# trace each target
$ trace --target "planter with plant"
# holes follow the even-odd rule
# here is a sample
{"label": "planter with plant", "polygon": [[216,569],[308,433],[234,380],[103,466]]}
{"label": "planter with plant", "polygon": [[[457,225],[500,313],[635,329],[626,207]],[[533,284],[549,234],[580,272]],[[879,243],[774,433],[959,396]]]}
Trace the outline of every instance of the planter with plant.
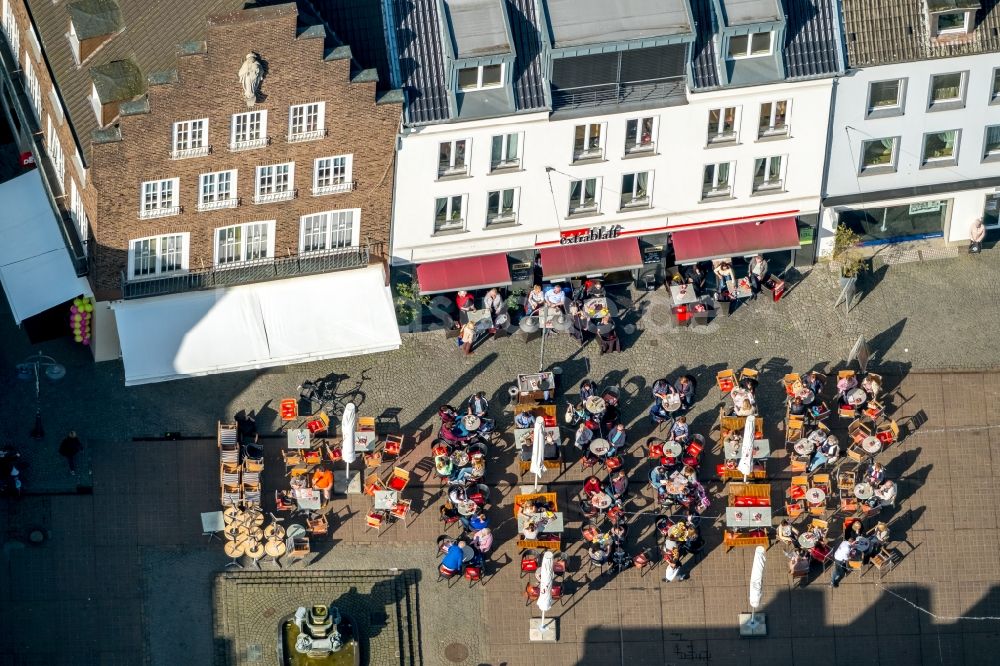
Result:
{"label": "planter with plant", "polygon": [[864,269],[865,265],[864,257],[860,249],[861,238],[858,234],[844,224],[838,224],[835,234],[833,249],[829,260],[839,268],[842,285],[852,278],[856,278]]}
{"label": "planter with plant", "polygon": [[430,296],[420,295],[419,290],[419,285],[415,282],[401,282],[396,284],[396,297],[394,301],[398,325],[401,327],[412,325],[416,318],[417,308],[428,305],[430,301]]}

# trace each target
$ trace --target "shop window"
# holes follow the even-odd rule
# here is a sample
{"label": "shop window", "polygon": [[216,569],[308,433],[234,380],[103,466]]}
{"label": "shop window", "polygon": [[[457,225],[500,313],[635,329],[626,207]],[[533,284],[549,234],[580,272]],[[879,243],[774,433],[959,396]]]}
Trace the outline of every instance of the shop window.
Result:
{"label": "shop window", "polygon": [[905,239],[933,237],[943,235],[944,222],[948,215],[949,200],[933,200],[888,207],[874,207],[855,210],[847,210],[839,212],[839,222],[856,232],[861,238],[863,243],[874,244]]}

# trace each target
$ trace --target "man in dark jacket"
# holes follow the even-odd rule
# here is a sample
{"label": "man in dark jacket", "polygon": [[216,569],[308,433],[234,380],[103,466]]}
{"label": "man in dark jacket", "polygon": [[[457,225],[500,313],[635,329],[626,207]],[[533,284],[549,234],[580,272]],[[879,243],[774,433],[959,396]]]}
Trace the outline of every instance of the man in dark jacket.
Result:
{"label": "man in dark jacket", "polygon": [[62,441],[59,446],[59,454],[66,458],[72,475],[76,475],[75,457],[82,449],[82,444],[75,431],[70,431],[67,436]]}

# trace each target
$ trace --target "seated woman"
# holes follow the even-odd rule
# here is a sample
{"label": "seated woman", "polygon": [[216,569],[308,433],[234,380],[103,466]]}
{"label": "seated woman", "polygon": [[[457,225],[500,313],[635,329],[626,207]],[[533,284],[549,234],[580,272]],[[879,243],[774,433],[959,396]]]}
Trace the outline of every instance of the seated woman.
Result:
{"label": "seated woman", "polygon": [[789,404],[789,414],[796,416],[804,416],[806,412],[807,408],[800,397],[794,397]]}
{"label": "seated woman", "polygon": [[726,290],[732,292],[734,288],[736,280],[734,272],[730,262],[726,260],[713,260],[714,270],[718,291]]}
{"label": "seated woman", "polygon": [[522,531],[522,538],[526,540],[536,540],[538,539],[540,527],[536,521],[531,520],[526,522]]}
{"label": "seated woman", "polygon": [[835,461],[839,455],[839,446],[836,437],[830,435],[815,450],[807,471],[811,473],[824,464]]}
{"label": "seated woman", "polygon": [[485,474],[485,458],[481,455],[476,455],[471,459],[472,465],[460,469],[452,475],[452,479],[455,483],[466,484],[478,482]]}
{"label": "seated woman", "polygon": [[883,522],[878,522],[872,529],[869,534],[872,539],[876,542],[875,548],[880,548],[886,546],[890,540],[890,533],[887,524]]}
{"label": "seated woman", "polygon": [[672,440],[681,443],[686,443],[689,437],[689,427],[686,422],[686,417],[682,416],[679,416],[674,423],[670,430],[669,437]]}
{"label": "seated woman", "polygon": [[666,466],[662,465],[658,465],[652,469],[649,475],[649,481],[652,488],[658,492],[663,492],[663,487],[667,482],[670,473]]}
{"label": "seated woman", "polygon": [[649,410],[650,421],[651,425],[656,426],[664,422],[670,418],[669,414],[663,407],[661,401],[658,399],[654,401]]}
{"label": "seated woman", "polygon": [[444,477],[450,477],[453,471],[453,461],[450,455],[437,455],[434,459],[435,469],[438,475]]}
{"label": "seated woman", "polygon": [[730,394],[733,400],[733,414],[737,416],[748,416],[754,413],[755,407],[755,401],[752,393],[743,389],[738,392],[735,390]]}
{"label": "seated woman", "polygon": [[489,552],[493,544],[493,536],[490,528],[485,527],[473,533],[472,541],[472,545],[479,553],[484,555]]}
{"label": "seated woman", "polygon": [[810,371],[802,380],[803,385],[814,393],[818,397],[823,390],[825,383],[825,379],[818,371]]}
{"label": "seated woman", "polygon": [[861,382],[861,386],[865,391],[869,398],[873,400],[877,399],[881,389],[881,385],[878,379],[875,378],[868,374]]}
{"label": "seated woman", "polygon": [[545,294],[543,293],[541,285],[535,284],[526,298],[525,303],[525,310],[526,314],[531,314],[543,306],[545,302]]}
{"label": "seated woman", "polygon": [[581,402],[585,402],[589,398],[596,395],[596,389],[593,384],[589,379],[584,379],[581,383],[579,391],[580,399]]}
{"label": "seated woman", "polygon": [[837,380],[837,396],[843,402],[845,401],[846,393],[858,386],[858,381],[855,375],[842,377]]}
{"label": "seated woman", "polygon": [[869,468],[866,475],[867,481],[874,486],[879,486],[886,480],[886,472],[884,466],[879,463],[875,462]]}
{"label": "seated woman", "polygon": [[577,449],[582,451],[587,450],[594,436],[593,431],[587,427],[586,423],[580,423],[575,434],[574,444]]}
{"label": "seated woman", "polygon": [[515,426],[522,429],[531,428],[534,426],[535,416],[525,409],[515,417]]}
{"label": "seated woman", "polygon": [[589,476],[585,481],[583,487],[585,493],[589,496],[602,492],[602,488],[600,480],[595,476]]}
{"label": "seated woman", "polygon": [[776,530],[776,539],[786,545],[797,547],[796,540],[798,536],[798,531],[787,519],[783,519],[779,524]]}
{"label": "seated woman", "polygon": [[692,264],[684,269],[683,274],[684,280],[689,284],[694,286],[696,295],[701,295],[704,290],[706,282],[706,272],[697,264]]}
{"label": "seated woman", "polygon": [[458,414],[453,406],[446,404],[440,406],[438,410],[438,415],[442,422],[443,423],[454,423],[458,418]]}
{"label": "seated woman", "polygon": [[610,554],[610,546],[604,546],[596,543],[591,545],[588,552],[591,561],[597,564],[603,564],[607,562]]}
{"label": "seated woman", "polygon": [[585,298],[601,298],[606,296],[606,292],[600,280],[593,280],[585,289]]}

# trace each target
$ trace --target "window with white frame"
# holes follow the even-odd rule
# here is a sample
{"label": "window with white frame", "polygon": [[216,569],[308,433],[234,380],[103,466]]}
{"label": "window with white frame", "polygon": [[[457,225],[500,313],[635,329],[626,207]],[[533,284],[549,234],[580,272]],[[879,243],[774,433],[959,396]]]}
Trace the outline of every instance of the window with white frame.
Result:
{"label": "window with white frame", "polygon": [[590,178],[582,180],[574,180],[570,182],[570,188],[568,214],[571,216],[584,214],[595,213],[599,211],[600,196],[600,179],[596,178]]}
{"label": "window with white frame", "polygon": [[23,70],[29,99],[36,119],[40,119],[41,104],[40,85],[31,60],[26,50],[24,60],[24,68]]}
{"label": "window with white frame", "polygon": [[458,70],[458,86],[460,91],[465,92],[501,87],[503,80],[503,64],[496,64],[494,65],[485,65],[474,67],[462,68]]}
{"label": "window with white frame", "polygon": [[522,133],[507,133],[509,134],[496,135],[491,138],[491,160],[490,165],[491,171],[500,169],[515,168],[520,166],[520,144],[522,140]]}
{"label": "window with white frame", "polygon": [[175,215],[180,213],[178,189],[179,185],[179,179],[174,178],[143,182],[141,186],[140,219],[146,219]]}
{"label": "window with white frame", "polygon": [[13,10],[13,0],[4,0],[3,13],[3,26],[11,51],[16,59],[20,51],[20,39],[19,28]]}
{"label": "window with white frame", "polygon": [[861,172],[866,173],[886,172],[895,170],[896,161],[898,153],[899,137],[886,137],[863,141],[861,150],[862,156]]}
{"label": "window with white frame", "polygon": [[509,188],[500,190],[488,192],[487,199],[486,227],[517,223],[517,209],[519,197],[519,188]]}
{"label": "window with white frame", "polygon": [[344,248],[354,247],[359,244],[360,228],[359,220],[360,216],[360,209],[350,209],[346,210],[334,210],[300,217],[300,237],[299,246],[301,254],[328,252]]}
{"label": "window with white frame", "polygon": [[314,161],[314,168],[312,188],[312,194],[316,196],[349,191],[353,190],[352,167],[352,154],[319,158]]}
{"label": "window with white frame", "polygon": [[261,166],[256,168],[256,186],[254,203],[258,204],[289,200],[295,197],[295,191],[293,187],[294,179],[294,162]]}
{"label": "window with white frame", "polygon": [[935,35],[963,34],[968,32],[968,23],[972,14],[970,11],[953,11],[935,15],[932,19],[936,29]]}
{"label": "window with white frame", "polygon": [[272,259],[274,255],[274,229],[275,221],[260,221],[230,226],[216,229],[215,258],[215,265],[224,266],[248,262]]}
{"label": "window with white frame", "polygon": [[622,210],[628,209],[649,207],[651,202],[650,194],[652,179],[652,172],[646,171],[636,173],[624,174],[621,181],[620,204]]}
{"label": "window with white frame", "polygon": [[996,161],[1000,160],[1000,125],[994,125],[985,127],[983,157],[984,161]]}
{"label": "window with white frame", "polygon": [[290,107],[288,141],[292,142],[299,141],[305,141],[320,138],[326,135],[325,124],[325,102],[317,102],[308,104],[294,105]]}
{"label": "window with white frame", "polygon": [[765,192],[781,190],[783,186],[784,168],[784,160],[782,156],[768,156],[770,157],[759,158],[755,160],[753,183],[753,192]]}
{"label": "window with white frame", "polygon": [[709,110],[708,123],[708,143],[713,144],[733,142],[737,141],[737,106]]}
{"label": "window with white frame", "polygon": [[244,113],[234,114],[232,118],[230,150],[235,151],[264,147],[268,144],[267,131],[267,110],[260,110]]}
{"label": "window with white frame", "polygon": [[70,211],[85,255],[87,254],[89,238],[89,221],[87,217],[79,190],[75,180],[71,179],[71,207]]}
{"label": "window with white frame", "polygon": [[656,134],[657,125],[655,117],[651,116],[627,120],[626,125],[625,154],[628,155],[640,153],[651,152],[655,150]]}
{"label": "window with white frame", "polygon": [[893,112],[902,111],[903,101],[904,79],[891,79],[893,80],[874,81],[869,84],[868,97],[868,114],[874,114],[889,115]]}
{"label": "window with white frame", "polygon": [[434,233],[461,230],[465,228],[465,203],[467,199],[467,195],[455,195],[451,196],[436,198],[435,204]]}
{"label": "window with white frame", "polygon": [[442,177],[468,174],[468,167],[467,158],[470,140],[466,139],[452,140],[454,141],[443,142],[439,144],[438,176]]}
{"label": "window with white frame", "polygon": [[788,107],[787,99],[777,101],[761,103],[760,110],[758,132],[758,138],[788,135],[788,125],[787,121]]}
{"label": "window with white frame", "polygon": [[730,196],[732,191],[733,163],[729,162],[706,165],[704,169],[702,199],[709,199],[715,197],[726,197]]}
{"label": "window with white frame", "polygon": [[188,269],[189,233],[178,233],[131,240],[129,244],[128,273],[129,279],[141,279],[181,271]]}
{"label": "window with white frame", "polygon": [[237,195],[237,170],[223,171],[199,174],[199,187],[198,210],[203,211],[237,207],[239,202]]}
{"label": "window with white frame", "polygon": [[966,72],[954,72],[931,76],[930,84],[929,101],[928,105],[931,110],[959,108],[964,105]]}
{"label": "window with white frame", "polygon": [[208,135],[208,119],[201,119],[177,122],[173,124],[172,145],[171,158],[176,159],[201,156],[209,154]]}
{"label": "window with white frame", "polygon": [[960,130],[949,130],[923,134],[922,166],[932,166],[952,164],[957,161],[957,153]]}
{"label": "window with white frame", "polygon": [[772,53],[772,33],[768,31],[766,32],[756,32],[745,35],[735,35],[729,37],[729,46],[728,53],[730,59],[738,59],[765,56]]}
{"label": "window with white frame", "polygon": [[67,36],[71,46],[71,50],[75,61],[78,65],[80,62],[80,42],[76,31],[74,22],[71,19],[70,24],[69,32]]}
{"label": "window with white frame", "polygon": [[605,138],[604,125],[600,123],[590,123],[583,125],[579,125],[575,127],[573,151],[573,161],[592,159],[598,159],[603,157]]}
{"label": "window with white frame", "polygon": [[64,178],[65,180],[65,158],[57,130],[58,126],[52,122],[51,117],[47,117],[47,149],[49,154],[59,187],[61,192],[65,192]]}

